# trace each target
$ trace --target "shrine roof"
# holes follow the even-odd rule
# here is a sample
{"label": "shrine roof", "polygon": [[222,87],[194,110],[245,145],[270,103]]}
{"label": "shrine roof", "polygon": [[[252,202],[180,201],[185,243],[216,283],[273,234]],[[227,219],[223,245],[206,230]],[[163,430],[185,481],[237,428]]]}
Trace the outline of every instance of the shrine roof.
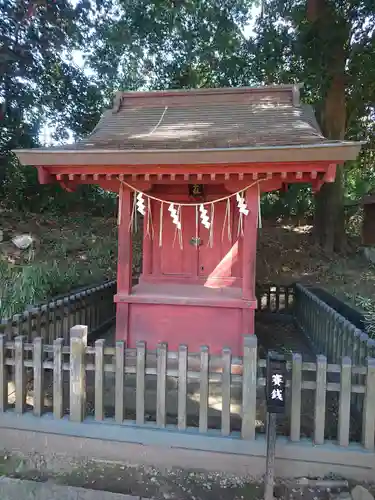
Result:
{"label": "shrine roof", "polygon": [[[116,95],[112,109],[105,111],[95,128],[89,136],[71,145],[15,151],[22,163],[35,165],[72,164],[162,163],[155,155],[161,154],[164,162],[168,152],[233,151],[247,151],[247,161],[278,161],[278,157],[272,154],[269,150],[283,150],[282,159],[294,161],[311,159],[311,155],[300,151],[304,148],[311,150],[315,160],[336,160],[341,161],[355,158],[360,148],[360,143],[340,141],[331,141],[325,138],[319,128],[312,107],[299,103],[299,85],[275,85],[262,87],[136,92],[120,92]],[[145,160],[147,152],[153,153],[153,160]],[[140,153],[139,161],[134,159],[136,153]],[[299,149],[297,158],[292,150]],[[251,158],[248,151],[257,152]]]}

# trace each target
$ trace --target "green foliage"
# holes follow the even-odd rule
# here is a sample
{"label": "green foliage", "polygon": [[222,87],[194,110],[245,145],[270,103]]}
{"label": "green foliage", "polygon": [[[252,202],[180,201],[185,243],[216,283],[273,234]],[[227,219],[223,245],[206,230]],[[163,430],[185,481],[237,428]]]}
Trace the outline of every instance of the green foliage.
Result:
{"label": "green foliage", "polygon": [[37,181],[35,169],[21,169],[11,151],[16,148],[28,148],[40,145],[40,135],[42,126],[47,123],[53,123],[54,138],[59,141],[68,139],[68,130],[76,137],[85,134],[93,128],[101,114],[102,98],[99,88],[71,61],[72,50],[82,47],[92,29],[94,6],[86,0],[80,0],[74,3],[69,0],[44,1],[34,0],[23,2],[16,0],[3,0],[0,7],[0,197],[11,206],[40,210],[53,206],[66,204],[67,195],[55,186],[37,188]]}
{"label": "green foliage", "polygon": [[303,217],[308,218],[313,216],[313,207],[314,209],[311,191],[311,187],[308,185],[303,185],[295,184],[288,187],[287,192],[277,191],[266,193],[262,196],[261,206],[261,210],[264,217],[274,219],[281,219],[291,217]]}
{"label": "green foliage", "polygon": [[[10,314],[22,312],[27,306],[42,302],[54,296],[67,293],[73,289],[91,285],[115,277],[117,261],[117,226],[115,217],[100,216],[96,217],[81,211],[70,215],[54,214],[50,212],[40,214],[19,212],[3,209],[0,213],[4,240],[0,244],[0,318]],[[29,232],[34,240],[34,246],[20,252],[10,240],[15,234]]]}
{"label": "green foliage", "polygon": [[142,87],[166,88],[211,87],[249,83],[249,69],[243,51],[244,40],[241,29],[249,21],[251,5],[258,3],[250,0],[238,0],[230,2],[226,0],[135,0],[119,0],[112,8],[111,14],[100,18],[92,49],[89,53],[89,63],[97,72],[106,87],[110,84],[110,90],[117,88],[127,88],[134,89]]}
{"label": "green foliage", "polygon": [[355,301],[357,306],[361,308],[364,312],[365,323],[366,327],[366,331],[371,338],[375,338],[375,302],[370,298],[361,296],[357,296]]}
{"label": "green foliage", "polygon": [[[375,187],[374,139],[375,125],[374,115],[375,105],[375,39],[374,35],[375,21],[375,3],[371,0],[349,1],[333,0],[319,2],[300,0],[264,0],[263,11],[257,20],[255,37],[249,46],[249,55],[256,80],[267,84],[299,82],[303,82],[302,97],[306,103],[315,103],[318,121],[323,122],[323,104],[331,81],[332,67],[336,72],[343,70],[346,88],[346,111],[347,119],[345,135],[348,140],[363,140],[367,142],[359,159],[345,167],[345,197],[352,200],[360,198]],[[309,3],[312,7],[326,4],[325,17],[308,21],[308,9]],[[342,68],[337,68],[338,54],[342,49],[347,64]],[[313,201],[311,193],[303,192],[310,198],[308,211]],[[301,211],[308,207],[302,203],[300,207]],[[301,201],[306,199],[300,196]]]}

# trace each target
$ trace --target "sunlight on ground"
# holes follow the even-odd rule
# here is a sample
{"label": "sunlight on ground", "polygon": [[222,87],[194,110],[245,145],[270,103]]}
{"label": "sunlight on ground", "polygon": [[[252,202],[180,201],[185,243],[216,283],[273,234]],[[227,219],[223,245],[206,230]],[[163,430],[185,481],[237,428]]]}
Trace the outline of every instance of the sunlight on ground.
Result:
{"label": "sunlight on ground", "polygon": [[[222,397],[220,396],[209,396],[208,401],[208,407],[218,411],[222,411]],[[230,407],[230,413],[233,414],[240,416],[241,414],[241,405],[239,404],[231,404]],[[199,391],[197,391],[190,395],[189,394],[189,399],[197,403],[201,402],[200,401],[200,395]]]}
{"label": "sunlight on ground", "polygon": [[282,228],[289,231],[301,234],[304,234],[311,233],[314,226],[310,225],[294,226],[290,225],[283,225]]}

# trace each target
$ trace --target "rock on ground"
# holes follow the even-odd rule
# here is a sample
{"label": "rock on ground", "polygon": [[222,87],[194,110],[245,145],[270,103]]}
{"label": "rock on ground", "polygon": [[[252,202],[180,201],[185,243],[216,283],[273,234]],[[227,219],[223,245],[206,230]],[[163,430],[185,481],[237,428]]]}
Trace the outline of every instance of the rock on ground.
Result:
{"label": "rock on ground", "polygon": [[351,492],[351,496],[353,500],[374,500],[373,496],[367,489],[360,485],[356,485]]}
{"label": "rock on ground", "polygon": [[0,477],[0,499],[3,500],[88,500],[139,500],[139,497],[130,496],[126,495],[93,490],[75,487],[57,485],[50,482],[38,482]]}

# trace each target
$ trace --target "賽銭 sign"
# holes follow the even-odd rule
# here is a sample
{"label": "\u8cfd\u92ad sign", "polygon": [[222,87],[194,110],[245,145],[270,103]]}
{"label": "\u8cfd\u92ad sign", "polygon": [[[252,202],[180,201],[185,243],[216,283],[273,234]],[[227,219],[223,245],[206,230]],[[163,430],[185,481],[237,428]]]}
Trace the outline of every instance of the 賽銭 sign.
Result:
{"label": "\u8cfd\u92ad sign", "polygon": [[286,361],[282,355],[273,352],[269,352],[267,358],[267,374],[266,389],[267,393],[266,397],[267,401],[267,411],[270,413],[283,413],[285,409],[285,388],[286,366]]}

